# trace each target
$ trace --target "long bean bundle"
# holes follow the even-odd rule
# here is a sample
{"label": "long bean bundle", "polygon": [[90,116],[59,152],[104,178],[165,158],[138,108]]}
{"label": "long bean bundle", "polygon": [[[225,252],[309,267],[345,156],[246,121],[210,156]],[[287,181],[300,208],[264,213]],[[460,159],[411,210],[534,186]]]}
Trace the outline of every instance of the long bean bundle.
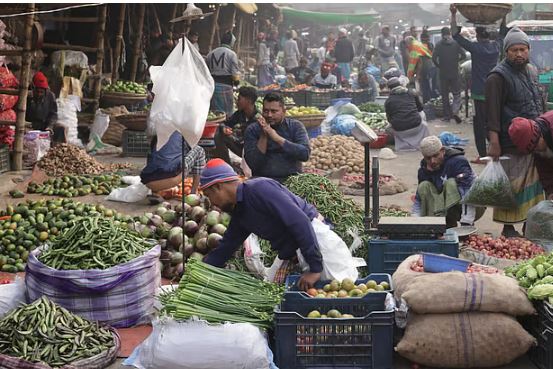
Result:
{"label": "long bean bundle", "polygon": [[253,324],[263,328],[270,328],[274,306],[280,303],[283,290],[274,284],[262,281],[240,272],[214,267],[194,259],[190,259],[187,264],[178,289],[160,297],[165,313],[172,315],[175,319],[182,320],[194,317],[198,317],[212,323],[232,322],[237,323],[244,322]]}
{"label": "long bean bundle", "polygon": [[43,263],[58,270],[73,270],[106,269],[129,261],[143,254],[152,248],[153,243],[131,231],[114,224],[113,220],[92,217],[78,220],[75,225],[68,229],[42,252],[38,259]]}

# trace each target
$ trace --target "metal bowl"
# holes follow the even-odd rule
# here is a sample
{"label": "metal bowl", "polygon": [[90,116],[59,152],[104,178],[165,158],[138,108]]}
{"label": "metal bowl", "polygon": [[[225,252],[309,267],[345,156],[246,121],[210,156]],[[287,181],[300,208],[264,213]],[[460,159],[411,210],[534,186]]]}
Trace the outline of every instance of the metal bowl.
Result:
{"label": "metal bowl", "polygon": [[512,4],[502,3],[486,3],[482,4],[476,3],[464,3],[460,4],[456,4],[458,11],[471,23],[483,25],[493,24],[504,17],[506,15],[512,10]]}

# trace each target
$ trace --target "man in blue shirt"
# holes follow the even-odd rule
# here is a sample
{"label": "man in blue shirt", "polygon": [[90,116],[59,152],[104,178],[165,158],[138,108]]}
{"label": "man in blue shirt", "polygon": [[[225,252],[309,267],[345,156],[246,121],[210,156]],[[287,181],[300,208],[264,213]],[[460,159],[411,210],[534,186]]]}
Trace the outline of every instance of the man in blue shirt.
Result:
{"label": "man in blue shirt", "polygon": [[246,130],[244,140],[244,151],[246,162],[251,169],[253,177],[267,177],[282,182],[288,177],[302,172],[302,162],[306,162],[310,155],[309,139],[304,125],[299,121],[285,117],[286,111],[283,97],[279,94],[269,93],[263,99],[263,115],[258,117],[258,122],[249,125]]}
{"label": "man in blue shirt", "polygon": [[221,268],[247,238],[252,233],[271,242],[271,247],[278,252],[278,258],[282,260],[291,260],[297,256],[303,273],[298,283],[298,287],[305,290],[312,287],[320,278],[342,280],[346,277],[356,281],[358,275],[351,252],[342,240],[325,224],[315,207],[293,193],[276,181],[266,178],[257,178],[241,183],[233,169],[221,159],[212,159],[207,164],[201,175],[200,182],[201,188],[213,205],[231,214],[231,221],[218,247],[213,250],[204,258],[205,262]]}

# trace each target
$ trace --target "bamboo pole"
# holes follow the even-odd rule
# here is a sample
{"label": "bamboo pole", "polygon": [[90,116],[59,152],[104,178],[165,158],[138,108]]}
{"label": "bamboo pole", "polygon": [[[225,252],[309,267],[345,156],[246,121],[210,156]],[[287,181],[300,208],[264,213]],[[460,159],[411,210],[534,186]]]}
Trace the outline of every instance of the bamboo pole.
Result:
{"label": "bamboo pole", "polygon": [[95,80],[94,89],[94,93],[93,97],[95,100],[93,104],[93,111],[97,111],[95,110],[98,109],[101,90],[102,75],[104,58],[104,37],[106,25],[107,5],[103,5],[98,8],[99,16],[97,31],[97,44],[98,52],[97,50],[96,74],[101,76]]}
{"label": "bamboo pole", "polygon": [[67,50],[80,51],[87,53],[88,52],[92,53],[93,52],[97,52],[99,48],[95,47],[76,45],[70,45],[51,43],[44,43],[43,45],[43,49]]}
{"label": "bamboo pole", "polygon": [[242,35],[242,31],[244,20],[242,15],[240,14],[239,13],[236,21],[238,24],[237,28],[236,41],[235,51],[237,55],[238,55],[240,51]]}
{"label": "bamboo pole", "polygon": [[210,35],[209,46],[208,50],[210,51],[212,50],[216,32],[217,32],[219,15],[221,6],[217,6],[217,8],[213,16],[212,22]]}
{"label": "bamboo pole", "polygon": [[141,2],[138,6],[138,23],[136,31],[136,35],[133,49],[133,55],[131,63],[130,81],[135,81],[138,67],[138,63],[141,50],[141,44],[142,38],[145,13],[146,4]]}
{"label": "bamboo pole", "polygon": [[122,45],[123,41],[124,25],[125,21],[126,9],[127,3],[120,3],[120,9],[118,21],[118,25],[115,46],[114,54],[115,58],[114,59],[114,63],[112,69],[112,83],[116,82],[119,76],[119,67],[121,56]]}
{"label": "bamboo pole", "polygon": [[[176,3],[173,6],[171,16],[170,20],[171,19],[175,19],[177,14],[177,10],[179,5],[180,4]],[[168,39],[171,40],[173,39],[174,23],[170,23],[169,28],[168,35]]]}
{"label": "bamboo pole", "polygon": [[16,127],[14,147],[15,154],[14,159],[15,170],[20,172],[23,168],[23,137],[25,133],[25,119],[29,82],[30,84],[31,62],[32,56],[31,52],[32,42],[32,33],[34,18],[35,4],[31,2],[28,6],[28,12],[32,14],[26,15],[25,30],[25,37],[22,62],[19,97],[17,105],[17,110]]}

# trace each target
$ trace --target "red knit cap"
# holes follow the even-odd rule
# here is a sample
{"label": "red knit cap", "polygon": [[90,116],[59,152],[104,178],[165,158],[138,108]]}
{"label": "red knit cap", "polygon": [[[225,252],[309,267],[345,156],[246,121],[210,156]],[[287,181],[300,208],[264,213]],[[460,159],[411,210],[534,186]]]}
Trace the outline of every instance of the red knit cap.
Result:
{"label": "red knit cap", "polygon": [[36,73],[33,78],[33,85],[37,88],[49,89],[48,81],[46,77],[43,73],[39,71],[39,72]]}
{"label": "red knit cap", "polygon": [[511,122],[508,132],[511,139],[520,152],[525,153],[529,153],[533,151],[536,147],[538,143],[541,136],[541,132],[537,124],[532,120],[524,118],[516,117]]}

